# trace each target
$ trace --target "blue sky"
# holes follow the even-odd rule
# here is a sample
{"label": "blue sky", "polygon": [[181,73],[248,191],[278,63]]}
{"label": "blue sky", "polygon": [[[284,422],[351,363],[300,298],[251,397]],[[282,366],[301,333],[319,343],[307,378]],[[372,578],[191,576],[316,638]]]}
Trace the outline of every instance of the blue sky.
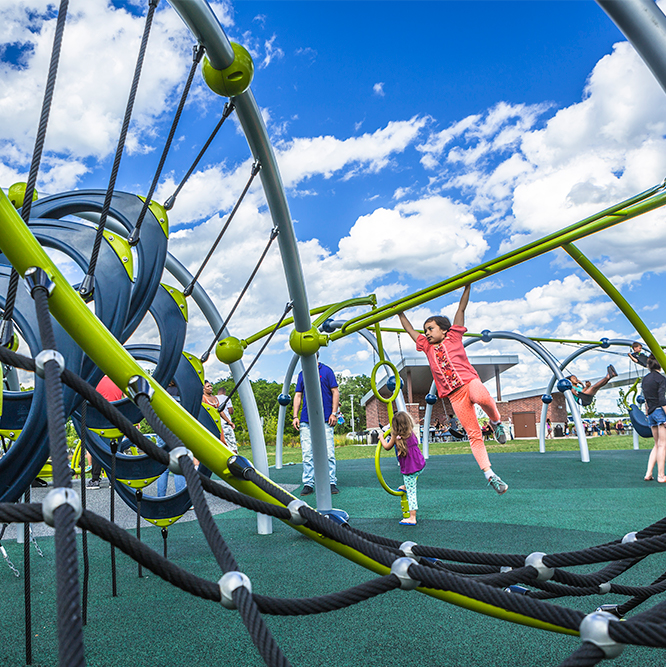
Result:
{"label": "blue sky", "polygon": [[[569,224],[661,181],[666,174],[664,93],[603,11],[593,1],[475,2],[242,2],[212,4],[230,37],[250,49],[256,65],[253,89],[273,141],[288,194],[312,306],[375,292],[383,304]],[[105,188],[134,65],[146,3],[72,0],[39,191],[47,193],[90,187]],[[577,338],[634,337],[635,332],[594,284],[561,253],[553,253],[475,285],[467,319],[470,330],[515,330],[526,334]],[[0,155],[0,186],[26,178],[52,39],[54,5],[42,0],[0,1]],[[141,194],[147,192],[191,59],[192,41],[168,3],[160,3],[117,187]],[[247,179],[251,162],[245,139],[232,119],[221,132],[172,211],[172,251],[194,272]],[[581,247],[619,287],[663,342],[666,332],[662,314],[664,214],[656,212],[580,243]],[[259,186],[250,191],[222,249],[201,278],[223,315],[227,312],[262,250],[271,226]],[[165,201],[219,117],[224,101],[209,92],[198,75],[155,198]],[[277,249],[272,252],[230,327],[235,336],[245,337],[277,320],[288,298]],[[522,363],[503,377],[504,393],[545,385],[549,373],[528,352],[511,343],[492,343],[483,351],[518,353]],[[338,372],[370,373],[373,356],[364,342],[348,338],[325,350],[323,358]],[[278,336],[253,376],[281,380],[288,358],[286,334]],[[611,360],[624,372],[630,369],[625,357],[596,354],[577,362],[578,376],[596,378]],[[201,354],[212,335],[194,309],[187,347]],[[411,313],[416,323],[432,312],[452,313],[458,297],[451,294]],[[211,360],[206,373],[213,379],[225,375],[225,366]],[[150,339],[156,334],[148,321],[136,338]],[[397,356],[397,339],[388,337],[386,347]],[[612,409],[614,397],[605,394],[599,404]],[[573,348],[551,348],[559,356],[567,356]]]}

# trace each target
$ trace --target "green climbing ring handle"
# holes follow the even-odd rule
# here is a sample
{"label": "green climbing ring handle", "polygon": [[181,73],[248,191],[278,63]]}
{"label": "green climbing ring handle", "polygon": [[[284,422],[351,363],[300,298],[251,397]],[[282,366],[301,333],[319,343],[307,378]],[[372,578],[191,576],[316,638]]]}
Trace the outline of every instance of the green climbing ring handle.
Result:
{"label": "green climbing ring handle", "polygon": [[[387,360],[380,360],[375,365],[371,374],[371,386],[375,397],[382,402],[386,404],[391,404],[396,400],[399,394],[401,386],[401,380],[396,366],[391,362]],[[376,374],[380,367],[387,366],[393,371],[396,382],[396,386],[394,391],[389,398],[384,398],[378,391],[376,383]]]}

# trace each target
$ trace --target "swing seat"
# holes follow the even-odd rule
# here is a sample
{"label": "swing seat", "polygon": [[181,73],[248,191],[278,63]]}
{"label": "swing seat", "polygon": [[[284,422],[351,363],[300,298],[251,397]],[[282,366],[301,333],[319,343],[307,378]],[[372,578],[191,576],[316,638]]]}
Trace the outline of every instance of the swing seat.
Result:
{"label": "swing seat", "polygon": [[629,416],[633,427],[640,436],[646,438],[652,438],[652,432],[651,428],[648,424],[646,414],[635,404],[631,404],[629,411]]}

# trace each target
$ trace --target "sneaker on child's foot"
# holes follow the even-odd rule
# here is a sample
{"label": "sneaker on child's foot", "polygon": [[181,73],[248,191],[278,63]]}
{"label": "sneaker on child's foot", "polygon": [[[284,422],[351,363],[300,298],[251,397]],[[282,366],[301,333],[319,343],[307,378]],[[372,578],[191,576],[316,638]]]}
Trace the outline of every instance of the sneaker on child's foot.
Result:
{"label": "sneaker on child's foot", "polygon": [[495,424],[490,423],[494,432],[494,436],[497,442],[501,444],[506,444],[506,436],[505,431],[501,422]]}
{"label": "sneaker on child's foot", "polygon": [[613,365],[609,365],[607,368],[607,373],[609,377],[611,379],[617,376],[618,374],[616,370]]}
{"label": "sneaker on child's foot", "polygon": [[301,496],[305,496],[309,495],[313,493],[314,489],[312,486],[308,485],[304,485],[304,486],[300,494]]}
{"label": "sneaker on child's foot", "polygon": [[502,481],[500,477],[494,474],[488,480],[488,485],[490,486],[500,495],[504,494],[508,489],[508,485]]}
{"label": "sneaker on child's foot", "polygon": [[90,490],[91,489],[99,489],[100,487],[100,480],[98,480],[90,479],[86,485],[86,488]]}

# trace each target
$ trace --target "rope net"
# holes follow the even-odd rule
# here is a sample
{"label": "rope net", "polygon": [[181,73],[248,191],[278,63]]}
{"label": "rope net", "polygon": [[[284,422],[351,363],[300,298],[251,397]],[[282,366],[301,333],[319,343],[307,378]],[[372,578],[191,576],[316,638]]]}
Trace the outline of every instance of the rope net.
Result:
{"label": "rope net", "polygon": [[[263,621],[262,615],[296,616],[324,613],[354,605],[399,588],[410,589],[420,587],[454,594],[520,615],[525,622],[547,624],[560,632],[581,633],[585,620],[599,614],[606,619],[606,643],[620,648],[628,644],[666,648],[666,603],[660,603],[630,618],[625,614],[666,590],[666,573],[642,587],[618,584],[613,581],[646,557],[666,551],[666,518],[615,541],[572,552],[541,554],[475,552],[401,542],[353,528],[348,522],[338,523],[314,510],[259,473],[243,457],[235,456],[228,461],[229,470],[237,477],[249,481],[279,504],[263,501],[212,480],[196,470],[182,442],[163,423],[153,409],[148,393],[138,393],[134,399],[144,417],[166,444],[167,452],[137,430],[118,410],[78,375],[66,369],[55,379],[77,392],[85,402],[103,414],[135,445],[158,463],[175,465],[184,476],[199,524],[223,576],[219,582],[209,581],[179,567],[112,522],[84,508],[76,520],[77,526],[109,543],[165,581],[196,597],[217,602],[239,612],[256,648],[267,665],[290,665]],[[281,520],[352,549],[370,559],[387,573],[348,589],[325,595],[305,598],[281,598],[255,593],[244,582],[240,567],[211,514],[206,494]],[[605,606],[602,611],[589,614],[550,602],[556,598],[589,596],[611,594],[628,598],[623,604]],[[28,503],[0,503],[0,523],[45,521],[44,504]],[[75,607],[69,615],[80,619],[77,570],[58,568],[58,598]],[[61,657],[60,665],[83,664],[83,637],[68,624],[59,633],[60,645],[68,650]],[[583,642],[562,665],[595,665],[607,656],[605,647],[595,644],[595,638],[583,637]],[[0,347],[0,362],[35,372],[35,360]],[[72,526],[56,527],[56,540],[64,530],[76,560],[76,548]],[[582,565],[595,565],[594,571],[582,574],[565,569]],[[64,423],[55,413],[48,416],[64,434]],[[238,580],[242,584],[225,588],[225,577]],[[67,450],[63,437],[57,439],[57,447]],[[68,504],[62,505],[74,520],[74,512]],[[38,308],[48,308],[48,302],[40,298]]]}

